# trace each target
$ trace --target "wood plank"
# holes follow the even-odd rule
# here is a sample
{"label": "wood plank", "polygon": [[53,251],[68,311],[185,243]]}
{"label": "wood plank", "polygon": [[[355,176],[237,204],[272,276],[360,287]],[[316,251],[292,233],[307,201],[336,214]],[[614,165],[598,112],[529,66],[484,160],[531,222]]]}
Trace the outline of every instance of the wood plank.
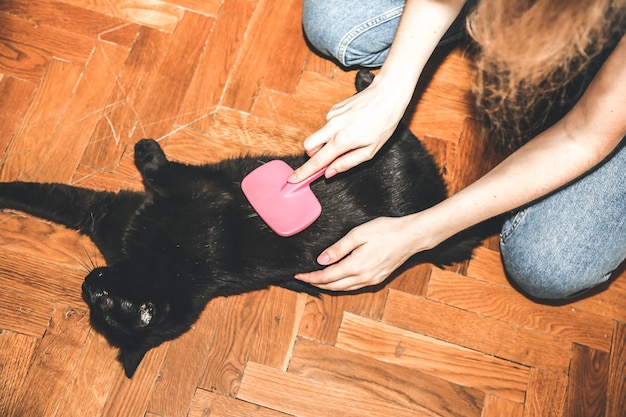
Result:
{"label": "wood plank", "polygon": [[[17,180],[34,180],[32,173],[42,161],[46,160],[46,153],[48,141],[56,130],[57,126],[63,115],[67,103],[73,95],[74,89],[82,71],[82,66],[65,61],[54,59],[50,63],[32,101],[20,125],[9,144],[5,153],[12,156],[5,159],[0,169],[0,181]],[[54,96],[54,100],[49,99]]]}
{"label": "wood plank", "polygon": [[104,264],[104,260],[94,243],[88,237],[77,232],[41,219],[29,217],[20,213],[6,217],[0,226],[0,247],[4,250],[16,252],[63,266],[83,271],[85,274],[96,266]]}
{"label": "wood plank", "polygon": [[169,342],[169,347],[148,405],[148,409],[157,415],[170,416],[185,416],[192,399],[198,383],[203,374],[210,348],[214,343],[216,324],[221,316],[222,302],[216,302],[210,303],[190,330],[174,341]]}
{"label": "wood plank", "polygon": [[[84,150],[88,143],[98,121],[107,109],[107,101],[128,53],[126,48],[100,41],[94,48],[94,52],[83,70],[79,81],[71,98],[68,102],[61,120],[54,132],[45,142],[45,149],[40,153],[42,162],[29,171],[30,178],[36,178],[41,181],[66,183],[70,181],[84,154]],[[71,135],[73,146],[67,146],[66,135]]]}
{"label": "wood plank", "polygon": [[135,24],[127,23],[123,25],[102,33],[99,36],[99,40],[130,48],[132,47],[138,35],[138,32],[140,27]]}
{"label": "wood plank", "polygon": [[611,281],[609,291],[604,288],[599,290],[591,296],[569,304],[573,308],[584,310],[613,320],[617,320],[621,322],[626,322],[626,303],[623,302],[626,298],[626,271],[621,271],[623,272]]}
{"label": "wood plank", "polygon": [[544,370],[532,368],[531,370],[525,405],[524,417],[561,417],[564,408],[567,386],[567,376],[552,373]]}
{"label": "wood plank", "polygon": [[301,77],[309,50],[302,34],[302,16],[303,0],[295,0],[290,3],[290,8],[287,12],[287,16],[291,16],[291,18],[287,18],[279,28],[274,41],[273,52],[270,59],[271,64],[263,81],[263,86],[269,89],[291,94],[294,93]]}
{"label": "wood plank", "polygon": [[478,389],[518,403],[523,403],[529,376],[529,368],[476,351],[467,349],[439,340],[351,314],[345,314],[335,347],[381,361],[391,363],[461,385]]}
{"label": "wood plank", "polygon": [[607,417],[620,417],[626,409],[626,324],[622,322],[616,322],[613,337],[613,342],[610,357],[610,365],[609,378],[607,390]]}
{"label": "wood plank", "polygon": [[414,266],[403,272],[392,280],[388,287],[405,293],[416,295],[425,295],[427,290],[429,280],[432,268],[432,265],[428,264],[423,264]]}
{"label": "wood plank", "polygon": [[293,95],[262,88],[259,93],[253,108],[252,114],[262,117],[282,126],[292,126],[303,130],[307,134],[300,138],[301,142],[307,136],[324,126],[326,119],[326,115],[332,106],[355,94],[354,79],[355,71],[350,71],[350,81],[341,82],[310,72],[303,73],[298,87]]}
{"label": "wood plank", "polygon": [[178,23],[184,14],[184,10],[168,2],[157,0],[131,0],[121,3],[104,0],[63,0],[63,2],[79,7],[95,11],[102,14],[117,17],[117,18],[130,21],[166,32],[172,32],[176,30]]}
{"label": "wood plank", "polygon": [[228,109],[221,109],[216,112],[210,128],[207,132],[208,137],[218,142],[224,149],[228,149],[230,156],[247,154],[254,155],[262,154],[279,155],[288,155],[299,154],[303,152],[302,139],[306,134],[302,129],[276,123],[263,118]]}
{"label": "wood plank", "polygon": [[382,315],[387,295],[387,290],[383,289],[376,292],[365,292],[360,294],[340,295],[342,296],[322,294],[320,298],[309,297],[306,306],[298,334],[302,336],[330,344],[335,343],[341,322],[342,315],[347,312],[356,314],[367,318],[380,319]]}
{"label": "wood plank", "polygon": [[54,312],[55,304],[51,302],[41,300],[28,295],[0,287],[0,329],[4,329],[34,337],[40,338],[43,337],[48,326],[50,319]]}
{"label": "wood plank", "polygon": [[107,190],[116,192],[121,190],[144,191],[143,185],[140,181],[138,171],[136,178],[132,178],[123,176],[118,173],[103,172],[99,170],[84,165],[80,165],[77,170],[71,182],[72,185],[103,191]]}
{"label": "wood plank", "polygon": [[213,29],[208,39],[207,44],[200,58],[176,121],[178,125],[187,126],[203,131],[209,130],[211,121],[206,119],[211,115],[219,104],[239,50],[244,43],[247,28],[256,7],[256,2],[248,0],[226,1],[217,18]]}
{"label": "wood plank", "polygon": [[577,416],[594,417],[604,417],[606,414],[607,398],[607,387],[609,372],[609,367],[610,357],[608,353],[577,344],[573,345],[567,396],[565,407],[564,417],[573,417]]}
{"label": "wood plank", "polygon": [[86,272],[82,270],[78,270],[19,253],[0,249],[0,287],[10,288],[15,291],[31,296],[37,299],[61,303],[85,309],[85,303],[82,298],[81,288]]}
{"label": "wood plank", "polygon": [[[161,51],[163,58],[148,83],[148,93],[138,111],[138,120],[141,125],[141,129],[136,129],[130,134],[129,142],[134,143],[143,137],[160,137],[168,133],[172,130],[177,114],[193,75],[193,70],[197,64],[213,24],[213,18],[186,12],[180,22],[176,31],[172,36],[167,48]],[[170,94],[165,95],[161,94],[161,90],[166,84]]]}
{"label": "wood plank", "polygon": [[279,287],[269,287],[268,300],[261,315],[257,328],[248,360],[257,363],[285,370],[289,362],[299,326],[305,307],[307,295],[303,293],[298,293]]}
{"label": "wood plank", "polygon": [[328,59],[321,56],[315,52],[310,50],[308,54],[307,59],[305,66],[305,70],[311,72],[317,73],[324,76],[328,78],[333,78],[336,72],[340,71],[334,63]]}
{"label": "wood plank", "polygon": [[25,18],[9,15],[4,13],[0,13],[0,27],[7,27],[11,28],[10,43],[15,46],[17,50],[21,49],[20,44],[37,50],[39,54],[45,55],[48,59],[55,58],[69,61],[73,63],[84,64],[90,55],[95,41],[92,37],[74,33],[48,25],[37,25]]}
{"label": "wood plank", "polygon": [[549,370],[559,374],[565,374],[569,365],[568,357],[561,353],[569,351],[569,344],[550,335],[546,335],[521,328],[515,325],[452,307],[433,301],[391,290],[390,291],[387,304],[382,320],[392,325],[483,352],[521,364]]}
{"label": "wood plank", "polygon": [[116,85],[109,100],[106,111],[98,122],[92,137],[81,162],[88,166],[113,169],[118,164],[130,142],[135,130],[139,129],[142,135],[149,136],[143,126],[141,112],[143,104],[148,98],[152,82],[163,58],[171,38],[168,34],[152,29],[140,28],[136,41],[127,58],[123,71],[119,76]]}
{"label": "wood plank", "polygon": [[485,401],[482,417],[522,417],[524,412],[524,404],[515,402],[498,397],[494,395],[487,395]]}
{"label": "wood plank", "polygon": [[[143,359],[132,379],[128,379],[122,371],[118,373],[108,396],[103,410],[101,416],[106,417],[133,416],[142,416],[144,415],[158,376],[169,345],[166,343],[156,348],[150,350]],[[116,366],[121,370],[121,365],[108,363],[111,366]]]}
{"label": "wood plank", "polygon": [[30,0],[26,2],[13,1],[0,3],[0,11],[26,19],[31,22],[36,26],[44,25],[91,38],[96,38],[101,34],[115,29],[126,24],[126,20],[117,18],[63,2],[51,0]]}
{"label": "wood plank", "polygon": [[247,402],[241,401],[202,389],[198,389],[195,394],[187,417],[284,417],[289,416],[283,413],[253,404]]}
{"label": "wood plank", "polygon": [[178,7],[181,7],[185,9],[210,16],[216,16],[221,10],[222,5],[223,7],[224,0],[166,0],[166,2]]}
{"label": "wood plank", "polygon": [[470,62],[464,55],[462,47],[454,49],[446,48],[438,51],[433,55],[424,70],[413,97],[403,120],[418,137],[429,135],[445,140],[453,144],[460,143],[459,132],[463,131],[466,119],[473,115],[473,102],[470,94],[471,76],[472,72]]}
{"label": "wood plank", "polygon": [[391,415],[398,417],[410,416],[419,417],[428,415],[421,412],[391,405],[382,400],[365,395],[352,388],[350,384],[330,384],[301,377],[265,366],[250,362],[246,368],[237,398],[246,401],[289,414],[305,417],[329,416],[333,415],[349,417],[363,415],[363,410],[367,410],[368,417],[387,417]]}
{"label": "wood plank", "polygon": [[[448,184],[449,191],[452,195],[463,189],[477,180],[488,172],[500,162],[504,159],[505,155],[497,151],[489,141],[488,135],[484,133],[479,123],[468,117],[463,120],[460,137],[455,150],[454,160],[447,161],[448,165],[453,171],[454,175],[450,177]],[[477,160],[481,160],[480,165],[472,162]]]}
{"label": "wood plank", "polygon": [[237,59],[231,71],[227,86],[220,104],[229,108],[236,109],[246,112],[250,112],[262,81],[268,70],[268,65],[273,52],[275,44],[279,31],[267,30],[267,22],[272,22],[275,27],[282,25],[287,16],[291,4],[294,0],[287,2],[277,2],[269,0],[259,0],[247,29],[245,42],[240,49]]}
{"label": "wood plank", "polygon": [[[35,350],[37,339],[33,337],[3,330],[0,334],[0,415],[5,416],[17,415],[18,404],[17,402],[19,394],[31,364],[32,356]],[[1,301],[5,296],[0,296]]]}
{"label": "wood plank", "polygon": [[349,384],[351,390],[365,397],[376,398],[391,406],[415,410],[428,415],[461,417],[466,416],[481,416],[484,393],[476,389],[456,384],[415,370],[415,369],[377,360],[367,356],[356,355],[352,352],[301,338],[297,341],[289,367],[289,372],[328,385]]}
{"label": "wood plank", "polygon": [[5,40],[0,37],[0,43],[3,47],[3,53],[0,57],[0,72],[12,77],[33,83],[37,83],[43,75],[50,60],[50,56],[44,51],[42,51],[35,47],[10,40]]}
{"label": "wood plank", "polygon": [[67,382],[81,353],[89,329],[87,312],[58,305],[44,338],[38,344],[33,354],[33,362],[15,403],[14,415],[54,415],[57,410],[65,392]]}
{"label": "wood plank", "polygon": [[474,251],[473,255],[468,267],[467,276],[479,279],[488,282],[510,288],[512,284],[508,281],[502,262],[500,252],[481,247],[477,247]]}
{"label": "wood plank", "polygon": [[450,181],[454,173],[453,166],[456,146],[444,140],[429,135],[419,136],[418,138],[422,143],[428,152],[432,155],[447,186]]}
{"label": "wood plank", "polygon": [[169,160],[182,162],[188,164],[200,165],[220,162],[221,160],[242,156],[241,147],[236,145],[225,135],[214,135],[210,133],[199,132],[191,129],[181,129],[169,135],[159,142]]}
{"label": "wood plank", "polygon": [[233,396],[237,393],[255,335],[259,320],[267,300],[268,292],[263,290],[216,300],[214,302],[221,302],[221,316],[215,321],[216,331],[214,340],[206,359],[206,368],[198,386],[223,394]]}
{"label": "wood plank", "polygon": [[123,372],[117,361],[118,350],[110,346],[103,336],[91,329],[88,334],[84,349],[76,364],[75,370],[67,384],[67,390],[59,407],[55,417],[97,416],[101,414],[115,380],[121,376]]}
{"label": "wood plank", "polygon": [[26,111],[29,104],[34,93],[36,85],[33,83],[7,76],[0,79],[0,155],[4,155],[4,152],[13,134]]}
{"label": "wood plank", "polygon": [[486,283],[442,270],[433,269],[428,287],[427,297],[445,304],[477,313],[506,322],[516,324],[526,329],[534,330],[557,337],[571,343],[575,342],[608,352],[611,345],[613,326],[613,321],[597,315],[573,308],[567,305],[563,306],[553,306],[538,304],[526,298],[516,290]]}

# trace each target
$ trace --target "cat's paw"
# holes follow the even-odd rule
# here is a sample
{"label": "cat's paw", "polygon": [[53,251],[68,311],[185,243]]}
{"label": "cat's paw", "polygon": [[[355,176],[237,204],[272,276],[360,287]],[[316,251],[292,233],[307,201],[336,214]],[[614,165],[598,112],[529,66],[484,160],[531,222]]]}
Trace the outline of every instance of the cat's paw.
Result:
{"label": "cat's paw", "polygon": [[367,69],[360,69],[355,77],[355,87],[358,93],[362,91],[370,85],[373,81],[375,76]]}
{"label": "cat's paw", "polygon": [[163,166],[167,163],[167,159],[158,142],[151,139],[142,139],[135,144],[134,152],[135,164],[139,171],[145,176],[146,174],[153,173]]}

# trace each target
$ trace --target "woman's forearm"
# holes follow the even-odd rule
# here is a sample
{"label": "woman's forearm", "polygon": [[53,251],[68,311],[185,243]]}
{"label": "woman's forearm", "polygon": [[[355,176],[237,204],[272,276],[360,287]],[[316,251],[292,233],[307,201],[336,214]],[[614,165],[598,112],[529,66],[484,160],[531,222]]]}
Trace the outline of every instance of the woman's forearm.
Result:
{"label": "woman's forearm", "polygon": [[390,94],[400,98],[403,105],[403,112],[408,105],[418,80],[426,64],[440,40],[457,16],[465,3],[465,0],[408,0],[387,58],[374,81],[374,85],[379,84]]}
{"label": "woman's forearm", "polygon": [[508,158],[482,178],[441,203],[428,210],[431,222],[440,227],[432,243],[437,244],[449,237],[465,229],[495,216],[515,209],[548,194],[578,177],[602,161],[604,154],[595,152],[589,153],[588,149],[570,140],[559,136],[565,134],[558,127],[539,136]]}
{"label": "woman's forearm", "polygon": [[604,160],[626,135],[626,40],[622,40],[600,70],[581,99],[564,118],[514,153],[481,179],[427,211],[432,224],[441,226],[432,238],[435,244],[479,222],[514,209],[531,202],[563,186],[584,174]]}

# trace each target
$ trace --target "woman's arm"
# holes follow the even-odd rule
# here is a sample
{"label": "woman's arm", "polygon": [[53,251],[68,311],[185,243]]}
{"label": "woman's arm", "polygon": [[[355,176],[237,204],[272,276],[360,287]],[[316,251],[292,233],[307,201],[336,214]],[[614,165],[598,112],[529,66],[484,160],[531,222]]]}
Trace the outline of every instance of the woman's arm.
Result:
{"label": "woman's arm", "polygon": [[327,115],[327,124],[305,140],[304,147],[313,158],[296,170],[289,182],[298,182],[324,167],[329,165],[325,176],[330,177],[336,173],[345,171],[373,157],[395,130],[409,103],[420,75],[423,69],[439,41],[461,10],[465,0],[407,0],[398,29],[387,58],[371,85],[360,93],[334,106]]}
{"label": "woman's arm", "polygon": [[450,235],[482,221],[530,202],[564,185],[580,176],[601,162],[620,142],[626,134],[626,37],[618,45],[596,76],[581,99],[563,119],[525,145],[478,181],[442,203],[434,211],[442,215],[447,212],[457,212],[466,213],[450,223]]}
{"label": "woman's arm", "polygon": [[533,201],[577,178],[604,160],[626,135],[626,38],[624,38],[606,61],[580,100],[564,118],[521,148],[483,177],[465,189],[427,210],[400,218],[380,218],[355,228],[346,236],[322,253],[318,259],[321,264],[329,266],[323,270],[305,274],[299,274],[295,277],[328,290],[352,290],[379,283],[415,253],[432,248],[453,235],[475,224]]}

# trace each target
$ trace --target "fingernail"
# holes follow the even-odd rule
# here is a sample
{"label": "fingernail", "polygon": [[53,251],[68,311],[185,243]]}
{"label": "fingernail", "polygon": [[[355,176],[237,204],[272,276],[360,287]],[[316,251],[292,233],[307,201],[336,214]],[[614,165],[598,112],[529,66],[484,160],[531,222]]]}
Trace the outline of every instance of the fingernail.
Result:
{"label": "fingernail", "polygon": [[293,174],[292,174],[287,178],[287,182],[295,182],[295,181],[297,177],[295,173]]}
{"label": "fingernail", "polygon": [[325,176],[327,179],[332,177],[333,176],[337,173],[335,169],[330,168],[325,171]]}
{"label": "fingernail", "polygon": [[324,253],[317,258],[317,262],[322,265],[325,265],[330,262],[330,258],[328,254]]}

